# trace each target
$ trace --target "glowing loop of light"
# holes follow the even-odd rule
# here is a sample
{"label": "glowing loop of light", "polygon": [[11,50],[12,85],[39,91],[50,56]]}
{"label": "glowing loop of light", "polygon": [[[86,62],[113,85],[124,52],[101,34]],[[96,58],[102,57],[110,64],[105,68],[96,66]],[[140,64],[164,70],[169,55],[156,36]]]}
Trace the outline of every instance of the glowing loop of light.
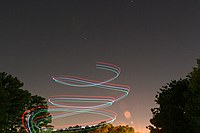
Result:
{"label": "glowing loop of light", "polygon": [[[121,95],[117,97],[103,96],[91,96],[69,95],[65,95],[53,96],[48,99],[48,102],[52,104],[54,106],[44,107],[36,107],[31,109],[24,112],[22,116],[22,123],[26,131],[30,133],[34,132],[35,133],[37,127],[39,131],[40,130],[39,125],[47,119],[43,116],[40,116],[40,113],[47,111],[51,113],[56,112],[60,112],[52,115],[52,119],[56,119],[70,116],[75,115],[82,113],[88,113],[95,114],[107,117],[108,119],[101,120],[101,121],[105,121],[109,123],[113,122],[116,118],[117,114],[116,113],[109,110],[103,109],[110,106],[115,102],[127,96],[130,90],[129,86],[108,83],[119,77],[121,70],[118,66],[108,63],[101,62],[97,62],[96,64],[96,68],[99,69],[108,71],[112,72],[116,75],[115,76],[107,80],[103,81],[99,81],[82,78],[73,76],[69,76],[59,75],[52,76],[52,79],[56,82],[64,85],[76,87],[98,87],[98,88],[111,90],[119,92]],[[76,103],[93,103],[94,105],[81,106]],[[97,124],[99,121],[95,123],[94,122],[88,123],[86,124]],[[65,103],[74,103],[74,105],[68,105]]]}

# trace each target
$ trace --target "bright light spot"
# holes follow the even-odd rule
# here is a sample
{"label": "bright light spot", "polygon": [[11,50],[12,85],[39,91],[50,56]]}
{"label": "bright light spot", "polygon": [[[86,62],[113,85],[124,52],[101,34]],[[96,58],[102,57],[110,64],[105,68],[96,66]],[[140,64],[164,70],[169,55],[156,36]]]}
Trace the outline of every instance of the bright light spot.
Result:
{"label": "bright light spot", "polygon": [[124,112],[124,116],[128,119],[132,118],[131,117],[131,115],[130,110],[129,112],[128,110]]}
{"label": "bright light spot", "polygon": [[133,121],[131,121],[131,125],[133,125]]}

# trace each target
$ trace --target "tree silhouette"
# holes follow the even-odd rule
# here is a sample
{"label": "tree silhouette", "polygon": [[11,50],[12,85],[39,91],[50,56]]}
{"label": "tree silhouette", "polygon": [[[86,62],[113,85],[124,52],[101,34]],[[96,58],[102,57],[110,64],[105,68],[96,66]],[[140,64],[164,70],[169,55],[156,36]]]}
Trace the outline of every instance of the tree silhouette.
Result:
{"label": "tree silhouette", "polygon": [[172,81],[165,86],[160,89],[161,92],[157,93],[155,102],[159,105],[159,106],[160,107],[151,109],[153,116],[153,117],[150,121],[152,125],[151,125],[147,127],[150,131],[152,133],[199,133],[200,131],[200,98],[200,60],[197,60],[198,68],[194,68],[192,72],[188,75],[187,75],[185,79],[181,79],[177,81]]}
{"label": "tree silhouette", "polygon": [[8,73],[2,72],[0,74],[0,132],[4,133],[19,132],[23,132],[23,129],[21,121],[22,118],[21,117],[24,111],[25,111],[36,106],[47,106],[47,103],[45,99],[39,96],[35,95],[36,96],[31,96],[31,92],[30,94],[27,90],[20,89],[23,85],[24,84],[17,79],[17,78],[7,74]]}
{"label": "tree silhouette", "polygon": [[200,131],[200,59],[196,61],[198,66],[197,68],[193,68],[193,70],[188,77],[189,77],[190,81],[189,87],[188,87],[189,89],[186,94],[186,98],[188,99],[186,103],[186,114],[187,118],[191,121],[191,126],[193,127],[194,131],[194,133],[199,133]]}

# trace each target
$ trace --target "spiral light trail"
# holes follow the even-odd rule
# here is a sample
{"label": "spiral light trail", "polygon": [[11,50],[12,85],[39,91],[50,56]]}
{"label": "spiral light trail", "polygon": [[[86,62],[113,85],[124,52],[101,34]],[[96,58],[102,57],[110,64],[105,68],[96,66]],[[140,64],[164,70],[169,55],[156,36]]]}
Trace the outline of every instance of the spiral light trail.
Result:
{"label": "spiral light trail", "polygon": [[[79,124],[80,125],[86,125],[90,124],[93,125],[98,123],[102,121],[107,121],[105,122],[110,123],[112,122],[116,119],[117,115],[114,111],[106,110],[105,108],[110,106],[115,102],[127,96],[130,90],[130,87],[125,85],[115,84],[109,83],[119,77],[121,70],[119,67],[113,64],[102,62],[97,62],[96,64],[96,68],[114,73],[116,75],[109,79],[102,81],[92,80],[84,78],[72,76],[58,75],[52,76],[52,79],[56,82],[64,85],[69,86],[80,88],[91,87],[96,87],[100,89],[105,89],[115,91],[119,93],[121,95],[117,96],[93,96],[71,95],[61,95],[53,96],[48,99],[48,102],[53,105],[52,106],[46,107],[47,106],[41,107],[41,106],[33,108],[24,112],[22,115],[22,124],[27,132],[30,133],[35,133],[37,127],[37,130],[40,130],[40,125],[44,123],[46,121],[48,121],[48,117],[51,117],[53,119],[57,119],[75,115],[83,113],[86,113],[98,115],[106,117],[108,119],[103,119],[99,121]],[[45,115],[41,115],[48,111],[51,114]],[[83,105],[85,104],[92,104],[90,105]]]}

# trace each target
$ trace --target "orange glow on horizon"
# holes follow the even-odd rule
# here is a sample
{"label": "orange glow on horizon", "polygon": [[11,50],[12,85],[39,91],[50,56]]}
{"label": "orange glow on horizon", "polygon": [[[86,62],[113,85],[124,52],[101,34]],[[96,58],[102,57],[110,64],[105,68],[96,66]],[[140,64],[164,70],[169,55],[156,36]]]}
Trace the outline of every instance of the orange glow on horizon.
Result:
{"label": "orange glow on horizon", "polygon": [[140,127],[135,128],[137,127],[134,127],[135,133],[150,133],[150,131],[144,127],[138,126]]}
{"label": "orange glow on horizon", "polygon": [[145,128],[147,127],[142,125],[144,124],[136,123],[135,124],[134,120],[131,120],[128,122],[116,120],[114,123],[111,123],[115,126],[119,126],[120,125],[124,126],[128,125],[129,127],[133,127],[135,132],[136,133],[149,133],[151,132],[147,129]]}

